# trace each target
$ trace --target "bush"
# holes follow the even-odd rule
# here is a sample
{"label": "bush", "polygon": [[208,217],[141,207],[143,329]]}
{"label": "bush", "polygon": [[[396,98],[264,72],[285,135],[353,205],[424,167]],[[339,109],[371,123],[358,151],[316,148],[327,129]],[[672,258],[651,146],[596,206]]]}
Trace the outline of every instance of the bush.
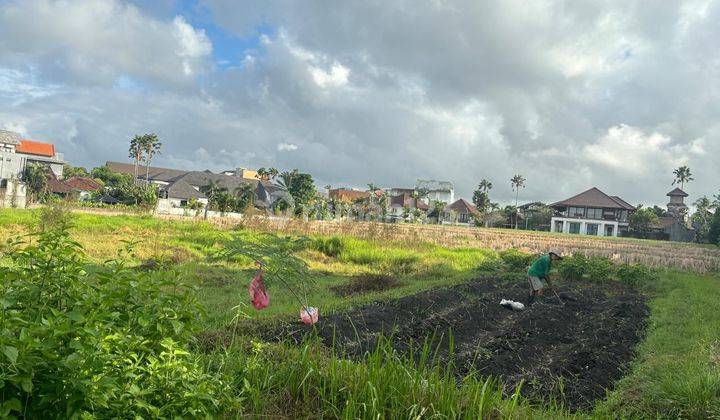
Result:
{"label": "bush", "polygon": [[571,257],[566,257],[558,263],[558,272],[561,278],[565,280],[581,280],[586,272],[587,268],[587,259],[584,254],[578,253],[574,253]]}
{"label": "bush", "polygon": [[588,276],[589,280],[597,282],[609,280],[615,270],[615,266],[610,259],[602,257],[595,257],[587,259],[585,272]]}
{"label": "bush", "polygon": [[504,262],[498,258],[485,258],[475,269],[480,272],[497,272],[502,270]]}
{"label": "bush", "polygon": [[336,236],[328,238],[318,238],[312,242],[312,249],[321,252],[329,257],[338,257],[342,253],[345,248],[345,246],[341,238]]}
{"label": "bush", "polygon": [[196,332],[196,319],[202,311],[187,288],[177,282],[143,274],[127,268],[122,261],[111,261],[89,274],[80,245],[69,237],[67,224],[61,223],[28,239],[22,238],[9,242],[9,266],[0,266],[0,367],[1,417],[15,416],[28,418],[85,417],[201,417],[219,412],[230,399],[226,382],[209,374],[187,349]]}
{"label": "bush", "polygon": [[525,253],[515,248],[511,248],[506,250],[499,253],[500,257],[508,270],[513,271],[523,271],[527,269],[530,265],[534,259],[534,255]]}
{"label": "bush", "polygon": [[625,284],[633,287],[656,280],[656,273],[644,265],[639,265],[623,264],[617,267],[615,274],[619,281]]}

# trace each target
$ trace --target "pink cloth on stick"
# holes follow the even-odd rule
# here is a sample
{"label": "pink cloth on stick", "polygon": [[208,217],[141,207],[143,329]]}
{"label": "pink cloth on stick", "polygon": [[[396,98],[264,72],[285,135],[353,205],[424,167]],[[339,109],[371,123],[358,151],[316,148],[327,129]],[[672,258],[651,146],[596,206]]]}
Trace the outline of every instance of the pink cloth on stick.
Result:
{"label": "pink cloth on stick", "polygon": [[269,304],[269,296],[265,288],[262,278],[262,271],[258,271],[249,286],[249,292],[252,303],[255,309],[260,310],[266,308]]}

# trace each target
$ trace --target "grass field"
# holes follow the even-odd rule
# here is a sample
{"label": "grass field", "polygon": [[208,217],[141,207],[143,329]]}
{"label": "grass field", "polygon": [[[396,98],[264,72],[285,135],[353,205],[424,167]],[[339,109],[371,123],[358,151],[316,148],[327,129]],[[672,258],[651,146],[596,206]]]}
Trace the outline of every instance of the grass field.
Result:
{"label": "grass field", "polygon": [[[553,418],[564,417],[703,418],[720,416],[720,317],[716,308],[720,298],[720,276],[707,270],[713,265],[705,262],[719,254],[715,249],[686,246],[670,248],[667,244],[642,241],[596,241],[598,253],[634,252],[651,262],[673,249],[686,249],[687,268],[700,263],[702,273],[662,269],[657,282],[641,286],[652,310],[647,331],[632,367],[614,390],[590,412],[570,414],[553,403],[532,404],[517,395],[503,395],[496,381],[472,375],[459,384],[443,365],[410,362],[382,346],[363,363],[348,361],[313,342],[298,346],[262,342],[244,332],[242,326],[295,321],[300,305],[286,289],[269,283],[271,306],[258,312],[247,303],[247,285],[255,271],[249,261],[227,261],[212,258],[234,237],[262,241],[264,231],[278,231],[277,226],[246,225],[240,228],[195,221],[168,221],[145,216],[73,214],[73,236],[85,249],[89,261],[97,265],[113,257],[128,243],[135,243],[131,264],[151,267],[153,276],[170,276],[193,285],[206,313],[200,320],[203,331],[232,331],[225,347],[200,356],[208,369],[221,373],[229,382],[236,398],[224,410],[229,414],[358,418],[423,418],[435,416],[447,418],[509,417],[516,418]],[[482,270],[496,269],[499,258],[497,250],[511,247],[530,248],[529,243],[544,248],[556,243],[568,248],[566,235],[534,235],[521,244],[511,235],[504,246],[499,244],[503,234],[492,231],[493,245],[480,248],[477,244],[491,239],[455,229],[434,234],[390,231],[397,226],[367,227],[362,232],[349,228],[297,223],[286,230],[293,235],[306,234],[316,239],[319,232],[338,236],[344,247],[335,257],[310,248],[298,253],[311,272],[302,291],[311,305],[320,307],[321,315],[370,302],[409,295],[423,290],[461,283],[477,277]],[[0,210],[0,240],[4,240],[31,230],[38,222],[37,211]],[[340,297],[331,288],[344,285],[361,275],[391,276],[398,284],[390,289]],[[511,281],[522,277],[516,273],[501,273]],[[432,352],[427,349],[417,357],[429,357]],[[592,250],[591,240],[581,247]]]}

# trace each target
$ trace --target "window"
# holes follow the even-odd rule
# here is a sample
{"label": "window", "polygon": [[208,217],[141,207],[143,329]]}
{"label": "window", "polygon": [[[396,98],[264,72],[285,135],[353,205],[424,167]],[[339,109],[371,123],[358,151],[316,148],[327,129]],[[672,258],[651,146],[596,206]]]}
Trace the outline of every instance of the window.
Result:
{"label": "window", "polygon": [[589,235],[598,236],[599,224],[592,224],[590,223],[586,225],[586,234]]}
{"label": "window", "polygon": [[180,200],[180,206],[182,207],[186,207],[188,204],[188,200]]}
{"label": "window", "polygon": [[603,218],[607,220],[613,220],[617,217],[616,216],[615,210],[611,209],[605,209],[603,212]]}
{"label": "window", "polygon": [[469,220],[469,214],[465,213],[460,213],[459,216],[458,221],[462,223],[470,221]]}
{"label": "window", "polygon": [[587,218],[590,219],[602,219],[603,211],[601,208],[588,208],[587,211]]}
{"label": "window", "polygon": [[555,227],[554,232],[563,232],[563,221],[555,221]]}
{"label": "window", "polygon": [[579,234],[580,232],[580,228],[581,224],[578,222],[570,222],[569,225],[569,233],[574,234]]}
{"label": "window", "polygon": [[569,207],[568,210],[568,217],[584,217],[585,213],[585,208],[583,207]]}
{"label": "window", "polygon": [[628,211],[626,210],[622,210],[620,211],[619,220],[623,222],[627,221],[628,215]]}

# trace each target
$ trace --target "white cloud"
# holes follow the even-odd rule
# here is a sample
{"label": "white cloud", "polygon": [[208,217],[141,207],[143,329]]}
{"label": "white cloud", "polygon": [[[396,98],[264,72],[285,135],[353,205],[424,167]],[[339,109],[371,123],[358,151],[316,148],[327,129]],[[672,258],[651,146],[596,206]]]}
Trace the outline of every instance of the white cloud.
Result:
{"label": "white cloud", "polygon": [[340,65],[342,64],[334,63],[329,71],[325,71],[322,69],[317,67],[311,66],[310,69],[313,79],[317,85],[324,88],[327,87],[341,87],[347,84],[350,71],[347,67]]}
{"label": "white cloud", "polygon": [[298,149],[298,146],[295,144],[282,142],[277,145],[277,150],[282,152],[283,151],[294,151]]}
{"label": "white cloud", "polygon": [[74,84],[112,84],[116,78],[126,74],[133,77],[166,83],[188,83],[192,76],[208,68],[212,46],[204,32],[195,29],[181,17],[168,21],[159,20],[145,14],[138,7],[116,0],[25,0],[4,2],[0,6],[0,66],[21,68],[30,65],[35,66],[44,77]]}

